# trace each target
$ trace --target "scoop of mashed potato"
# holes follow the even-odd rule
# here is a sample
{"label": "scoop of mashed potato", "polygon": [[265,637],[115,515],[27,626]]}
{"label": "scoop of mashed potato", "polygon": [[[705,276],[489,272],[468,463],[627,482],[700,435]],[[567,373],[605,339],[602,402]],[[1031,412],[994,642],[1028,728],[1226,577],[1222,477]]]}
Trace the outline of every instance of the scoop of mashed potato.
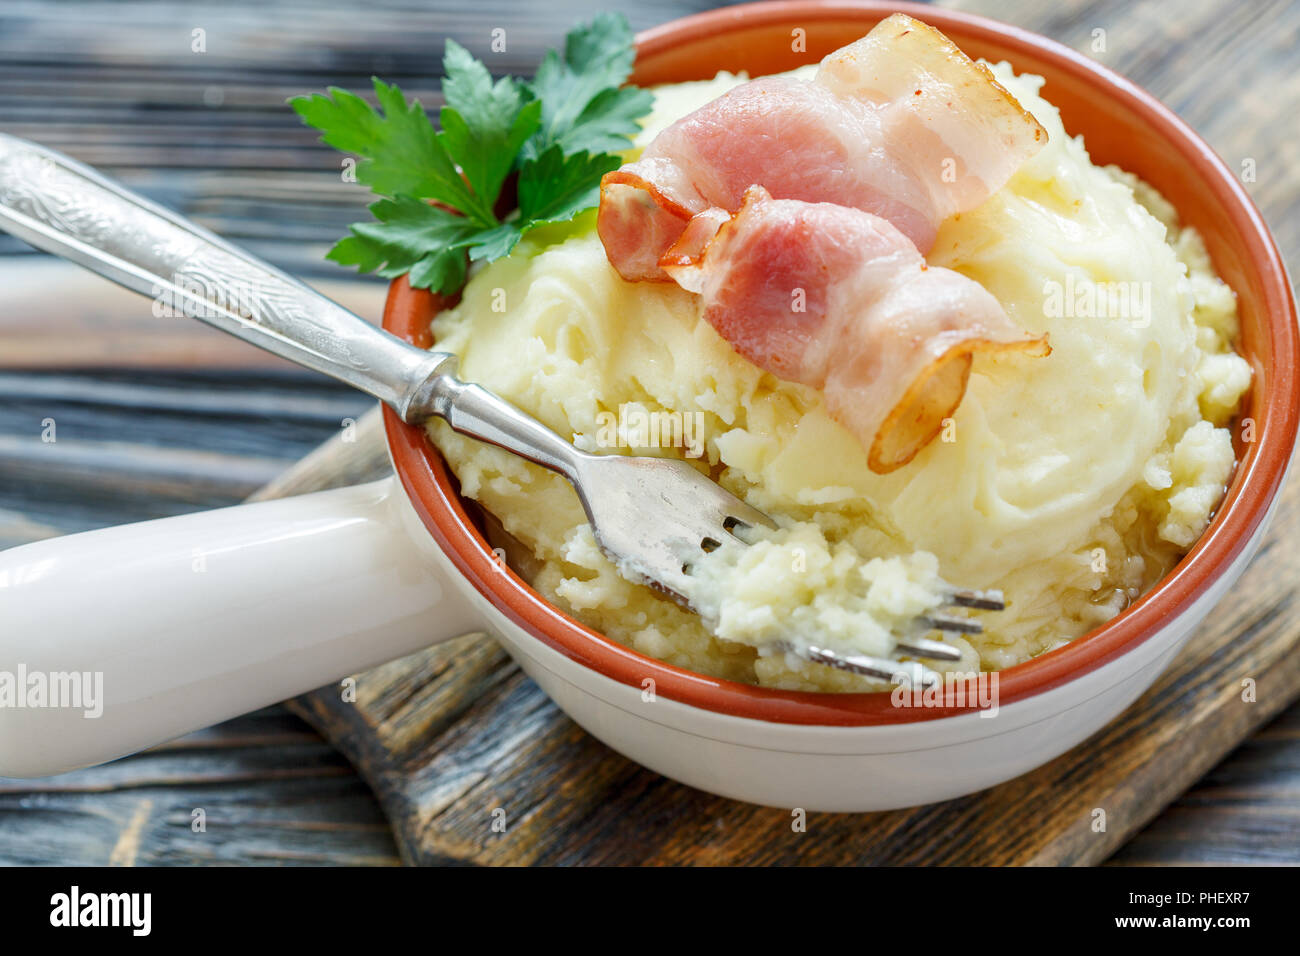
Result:
{"label": "scoop of mashed potato", "polygon": [[[590,214],[569,226],[535,233],[511,256],[475,272],[460,303],[433,323],[438,347],[460,354],[462,376],[491,388],[590,451],[692,457],[730,491],[783,520],[786,538],[750,550],[724,548],[700,563],[708,622],[621,576],[598,549],[576,497],[563,478],[432,422],[430,430],[469,497],[479,500],[532,555],[530,578],[541,594],[598,630],[644,653],[701,673],[771,686],[830,691],[874,689],[866,678],[769,652],[784,623],[880,650],[897,624],[925,604],[916,582],[934,575],[967,587],[1003,589],[1008,610],[980,615],[986,631],[956,642],[965,656],[948,670],[1002,669],[1067,642],[1114,616],[1167,572],[1205,528],[1235,463],[1229,423],[1252,379],[1249,365],[1232,350],[1237,330],[1235,296],[1214,272],[1199,238],[1152,189],[1121,170],[1093,165],[1081,140],[1067,136],[1056,109],[1037,94],[1042,81],[998,64],[996,76],[1047,129],[1050,142],[983,206],[945,221],[928,260],[979,280],[1027,332],[1048,334],[1054,351],[1044,359],[992,354],[976,359],[966,397],[939,437],[910,464],[885,476],[870,471],[858,440],[828,417],[818,392],[763,372],[741,357],[698,315],[695,297],[671,284],[624,282],[608,264]],[[721,73],[715,80],[661,87],[641,140],[745,78]]]}
{"label": "scoop of mashed potato", "polygon": [[928,551],[868,560],[846,542],[829,542],[819,525],[812,522],[789,522],[774,532],[759,534],[747,543],[729,542],[693,566],[688,598],[717,638],[754,645],[760,652],[793,653],[812,644],[839,653],[886,657],[894,652],[898,636],[919,631],[917,619],[942,605],[948,588],[938,575],[938,559]]}

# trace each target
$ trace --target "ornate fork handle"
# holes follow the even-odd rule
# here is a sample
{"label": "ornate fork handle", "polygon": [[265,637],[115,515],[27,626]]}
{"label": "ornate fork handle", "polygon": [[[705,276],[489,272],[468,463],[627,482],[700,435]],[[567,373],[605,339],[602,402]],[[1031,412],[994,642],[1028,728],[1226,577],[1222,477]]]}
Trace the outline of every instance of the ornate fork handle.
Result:
{"label": "ornate fork handle", "polygon": [[437,370],[451,370],[450,355],[422,350],[381,331],[293,278],[209,232],[111,182],[93,170],[62,155],[18,138],[0,134],[0,227],[35,246],[68,259],[154,300],[155,314],[195,317],[264,349],[347,382],[393,406],[404,418],[415,417],[418,393]]}
{"label": "ornate fork handle", "polygon": [[455,379],[455,355],[422,350],[377,328],[288,275],[179,216],[128,191],[80,163],[22,139],[0,134],[0,227],[39,248],[63,257],[154,300],[156,314],[195,317],[264,349],[348,383],[392,406],[408,422],[418,422],[437,414],[454,427],[572,477],[582,454],[551,430],[484,389]]}

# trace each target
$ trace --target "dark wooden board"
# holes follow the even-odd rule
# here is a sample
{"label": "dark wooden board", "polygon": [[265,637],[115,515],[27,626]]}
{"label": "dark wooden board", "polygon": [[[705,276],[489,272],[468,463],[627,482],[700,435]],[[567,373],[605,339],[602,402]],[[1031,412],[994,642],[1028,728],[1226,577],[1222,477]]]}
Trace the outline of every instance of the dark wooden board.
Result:
{"label": "dark wooden board", "polygon": [[[96,164],[277,262],[376,316],[383,288],[338,284],[347,275],[321,259],[330,241],[360,213],[366,197],[338,180],[335,154],[315,144],[283,107],[283,97],[332,82],[359,88],[376,71],[436,101],[436,52],[447,34],[482,52],[490,28],[506,26],[511,45],[499,68],[524,73],[587,5],[373,1],[361,17],[347,0],[234,0],[218,5],[11,0],[0,6],[0,130],[34,137]],[[338,429],[339,411],[359,415],[367,403],[310,375],[280,372],[250,348],[197,325],[150,322],[147,304],[53,262],[0,233],[0,363],[32,384],[10,379],[0,417],[0,547],[52,534],[234,502]],[[394,863],[398,857],[374,800],[343,759],[279,706],[114,764],[42,781],[0,781],[0,863]],[[648,860],[672,857],[656,840],[695,840],[705,858],[748,825],[734,822],[731,805],[672,787],[622,764],[566,764],[600,745],[558,739],[526,686],[519,688],[519,727],[479,727],[496,762],[467,760],[475,723],[428,742],[463,747],[434,764],[418,760],[421,726],[381,699],[393,720],[364,731],[410,752],[423,792],[395,803],[458,860],[631,858],[640,844]],[[1168,102],[1234,165],[1254,157],[1259,179],[1247,186],[1267,215],[1294,273],[1300,259],[1300,159],[1294,134],[1300,7],[1291,3],[980,0],[957,5],[1041,32],[1089,53],[1094,30],[1105,29],[1108,49],[1093,54]],[[1300,705],[1294,705],[1204,777],[1110,859],[1114,863],[1300,862],[1296,814],[1300,777]],[[612,810],[591,813],[592,836],[576,838],[566,853],[527,843],[538,831],[524,820],[526,774],[510,767],[510,747],[534,728],[548,741],[547,785],[567,794],[591,781],[608,791],[621,783],[682,821],[676,834],[611,827]],[[815,819],[800,860],[814,863],[854,825],[863,840],[899,839],[898,824],[862,816],[841,822]],[[74,469],[36,454],[40,420],[53,404],[67,446],[81,444]],[[641,28],[712,4],[706,0],[637,5],[614,1]],[[1275,577],[1270,628],[1289,613],[1288,566],[1271,566],[1272,552],[1247,573]],[[487,834],[475,805],[497,799],[511,813],[508,841]],[[481,700],[458,704],[443,696],[445,724],[489,713]],[[979,814],[958,809],[933,817],[964,840]],[[187,55],[190,29],[202,25],[215,40],[205,58]],[[854,860],[923,858],[904,838],[892,855],[864,853]],[[219,824],[192,834],[188,815],[201,804]],[[299,470],[280,487],[300,490],[313,484]],[[496,689],[511,678],[488,667],[482,681]],[[167,459],[157,449],[212,453]],[[41,281],[61,292],[55,303],[42,295]],[[11,479],[11,460],[27,471],[21,483]],[[538,814],[555,814],[554,802],[536,801]],[[1138,816],[1155,813],[1161,793]]]}
{"label": "dark wooden board", "polygon": [[[0,863],[7,865],[355,865],[397,865],[386,818],[343,757],[308,726],[279,706],[253,713],[121,761],[40,781],[0,779]],[[196,828],[198,810],[202,810],[204,830]]]}

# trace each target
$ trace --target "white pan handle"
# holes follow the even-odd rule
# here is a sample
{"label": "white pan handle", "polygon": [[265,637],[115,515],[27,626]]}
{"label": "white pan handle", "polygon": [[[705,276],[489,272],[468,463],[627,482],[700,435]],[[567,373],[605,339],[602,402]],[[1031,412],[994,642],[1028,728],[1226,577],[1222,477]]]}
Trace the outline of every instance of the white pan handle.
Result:
{"label": "white pan handle", "polygon": [[370,484],[101,530],[43,541],[0,552],[0,776],[41,776],[106,761],[326,684],[432,644],[479,629],[481,620],[456,582],[451,564],[427,539],[415,543],[401,510],[410,508],[394,478]]}

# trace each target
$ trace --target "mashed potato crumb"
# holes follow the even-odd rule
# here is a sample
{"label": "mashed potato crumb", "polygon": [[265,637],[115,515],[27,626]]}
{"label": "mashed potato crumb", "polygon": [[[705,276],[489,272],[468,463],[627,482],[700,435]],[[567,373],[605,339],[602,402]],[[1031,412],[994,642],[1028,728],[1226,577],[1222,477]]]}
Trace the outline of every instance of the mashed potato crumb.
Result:
{"label": "mashed potato crumb", "polygon": [[1189,548],[1205,529],[1211,515],[1221,497],[1234,464],[1234,455],[1230,437],[1225,429],[1218,429],[1205,420],[1190,427],[1178,442],[1171,456],[1172,493],[1167,495],[1167,514],[1160,524],[1159,533],[1162,538],[1182,548]]}
{"label": "mashed potato crumb", "polygon": [[916,631],[915,619],[943,603],[946,587],[938,575],[938,559],[928,552],[867,560],[845,541],[830,542],[818,523],[787,521],[777,532],[750,531],[754,538],[748,545],[732,542],[701,558],[692,568],[689,599],[716,637],[764,649],[781,643],[793,650],[813,645],[834,651],[886,657],[893,653],[898,636]]}
{"label": "mashed potato crumb", "polygon": [[1249,388],[1252,380],[1252,374],[1249,364],[1240,356],[1234,353],[1204,352],[1197,367],[1200,408],[1207,421],[1214,424],[1224,424],[1235,414],[1242,397]]}
{"label": "mashed potato crumb", "polygon": [[[608,265],[591,215],[527,237],[510,257],[475,270],[459,304],[435,319],[437,346],[460,354],[462,375],[503,395],[585,449],[613,453],[688,456],[686,447],[646,446],[608,423],[623,410],[689,417],[701,461],[724,487],[782,520],[780,535],[700,564],[699,605],[715,628],[652,590],[623,579],[596,545],[576,496],[561,477],[433,422],[430,431],[468,495],[495,515],[528,555],[528,579],[541,594],[603,633],[646,654],[700,673],[773,687],[833,691],[880,689],[865,678],[805,661],[772,646],[794,629],[833,647],[887,651],[895,631],[932,599],[935,580],[1004,591],[1009,608],[980,614],[984,633],[948,640],[963,652],[949,671],[1006,668],[1068,642],[1118,614],[1172,568],[1207,525],[1234,467],[1230,423],[1251,383],[1251,367],[1232,348],[1237,335],[1236,296],[1215,274],[1201,239],[1154,190],[1125,171],[1093,165],[1082,140],[1068,136],[1054,107],[1038,95],[1042,80],[996,64],[995,75],[1046,128],[1050,142],[983,206],[945,221],[928,259],[980,281],[1027,332],[1051,336],[1049,357],[980,356],[946,435],[889,476],[870,473],[860,444],[828,416],[817,391],[767,375],[737,355],[698,314],[696,298],[671,284],[624,282]],[[745,78],[721,73],[715,80],[661,88],[641,140]]]}

